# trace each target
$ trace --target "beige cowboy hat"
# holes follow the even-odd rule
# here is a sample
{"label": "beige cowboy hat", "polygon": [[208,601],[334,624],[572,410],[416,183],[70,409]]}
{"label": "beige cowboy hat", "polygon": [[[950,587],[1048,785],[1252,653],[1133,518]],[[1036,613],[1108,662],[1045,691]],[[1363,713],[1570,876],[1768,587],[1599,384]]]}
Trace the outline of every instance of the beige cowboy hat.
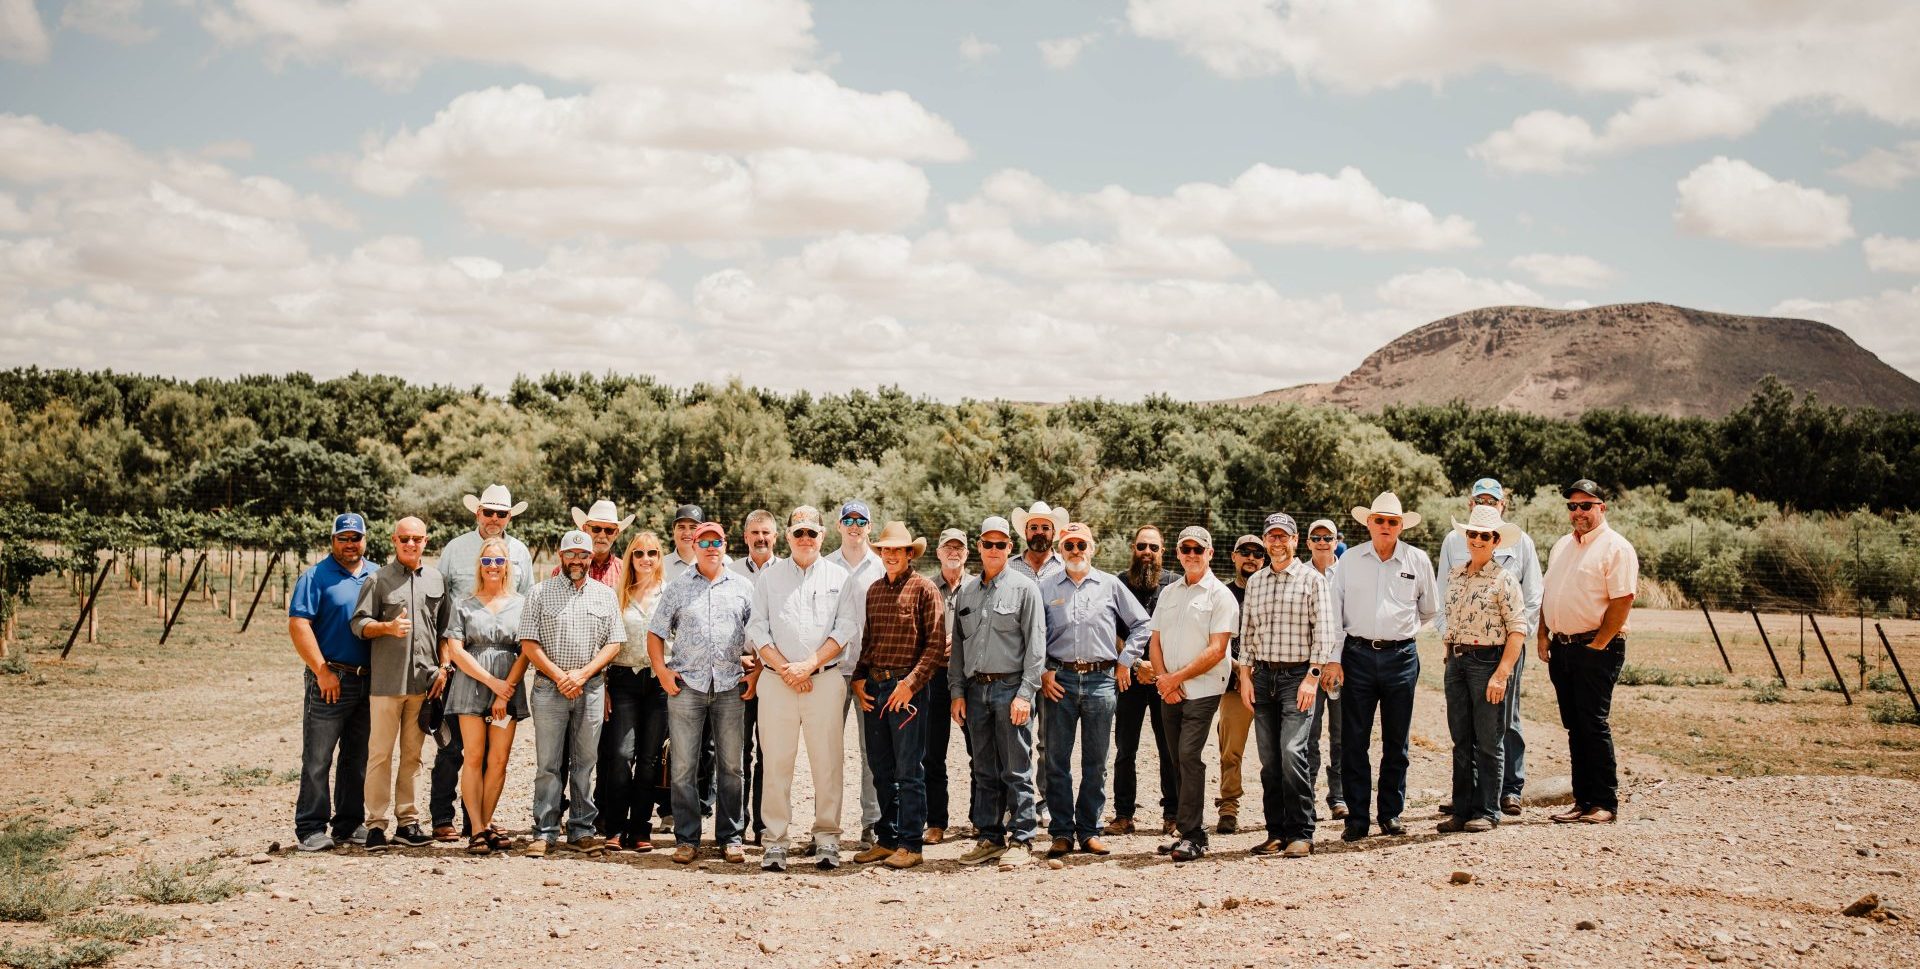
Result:
{"label": "beige cowboy hat", "polygon": [[506,486],[498,484],[489,484],[478,497],[470,494],[463,496],[463,503],[469,511],[477,514],[481,508],[506,511],[509,518],[519,516],[528,506],[528,502],[524,501],[513,503],[510,491]]}
{"label": "beige cowboy hat", "polygon": [[1391,492],[1383,492],[1376,497],[1371,507],[1355,506],[1352,510],[1352,514],[1356,521],[1365,526],[1372,515],[1383,515],[1397,517],[1403,519],[1403,528],[1410,529],[1418,526],[1423,518],[1416,512],[1404,512],[1400,501],[1396,495]]}
{"label": "beige cowboy hat", "polygon": [[629,515],[624,518],[619,518],[615,502],[605,499],[599,499],[594,502],[588,511],[583,511],[576,506],[571,508],[571,514],[576,527],[583,528],[590,522],[615,525],[619,531],[624,531],[635,519],[636,515]]}
{"label": "beige cowboy hat", "polygon": [[1024,511],[1016,508],[1011,515],[1011,523],[1017,533],[1024,535],[1026,531],[1029,520],[1036,517],[1050,520],[1053,524],[1056,533],[1063,531],[1070,521],[1067,509],[1050,507],[1045,501],[1036,501],[1030,509]]}
{"label": "beige cowboy hat", "polygon": [[1479,505],[1473,507],[1467,522],[1453,521],[1453,531],[1464,533],[1469,530],[1484,532],[1493,530],[1499,534],[1499,547],[1513,547],[1521,541],[1522,529],[1515,523],[1502,521],[1497,506]]}
{"label": "beige cowboy hat", "polygon": [[914,558],[923,555],[927,544],[925,537],[914,538],[910,535],[907,527],[903,521],[894,520],[888,521],[880,533],[868,542],[873,548],[903,548],[910,549]]}

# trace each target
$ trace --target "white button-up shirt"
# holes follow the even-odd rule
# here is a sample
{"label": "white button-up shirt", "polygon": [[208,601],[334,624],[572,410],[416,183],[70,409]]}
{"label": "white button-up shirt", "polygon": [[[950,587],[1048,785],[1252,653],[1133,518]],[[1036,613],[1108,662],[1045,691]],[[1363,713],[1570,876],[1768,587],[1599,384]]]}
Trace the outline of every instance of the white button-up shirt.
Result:
{"label": "white button-up shirt", "polygon": [[861,639],[865,624],[867,588],[887,573],[878,554],[869,547],[862,558],[856,562],[848,562],[841,548],[822,558],[846,569],[847,581],[839,606],[850,624],[847,638],[840,640],[844,649],[840,667],[844,675],[850,678],[859,657]]}
{"label": "white button-up shirt", "polygon": [[[1176,672],[1196,660],[1207,648],[1211,635],[1236,632],[1238,626],[1239,606],[1231,591],[1215,576],[1208,572],[1199,583],[1189,583],[1184,576],[1162,588],[1151,621],[1151,630],[1159,633],[1162,655],[1167,667],[1164,672]],[[1219,695],[1225,691],[1232,666],[1230,657],[1224,653],[1217,664],[1182,685],[1187,698],[1202,698]]]}
{"label": "white button-up shirt", "polygon": [[[1343,635],[1372,640],[1413,640],[1421,625],[1434,619],[1440,607],[1433,564],[1425,552],[1401,540],[1387,559],[1380,559],[1371,540],[1351,547],[1341,558],[1329,581],[1337,616]],[[1331,660],[1335,662],[1342,660],[1344,637]]]}
{"label": "white button-up shirt", "polygon": [[788,558],[772,563],[755,575],[753,582],[753,607],[747,630],[748,641],[756,651],[770,644],[791,663],[809,659],[829,637],[843,644],[843,655],[832,662],[836,666],[844,661],[845,640],[853,634],[851,620],[838,608],[849,579],[843,566],[822,557],[804,570]]}

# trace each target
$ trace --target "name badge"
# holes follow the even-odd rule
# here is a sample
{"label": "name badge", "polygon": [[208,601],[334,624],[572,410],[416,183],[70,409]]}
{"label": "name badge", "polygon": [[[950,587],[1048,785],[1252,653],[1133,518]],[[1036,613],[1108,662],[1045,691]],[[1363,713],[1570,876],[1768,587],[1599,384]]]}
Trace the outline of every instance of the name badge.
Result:
{"label": "name badge", "polygon": [[1403,572],[1398,574],[1400,578],[1411,580],[1415,578],[1414,574],[1406,572]]}

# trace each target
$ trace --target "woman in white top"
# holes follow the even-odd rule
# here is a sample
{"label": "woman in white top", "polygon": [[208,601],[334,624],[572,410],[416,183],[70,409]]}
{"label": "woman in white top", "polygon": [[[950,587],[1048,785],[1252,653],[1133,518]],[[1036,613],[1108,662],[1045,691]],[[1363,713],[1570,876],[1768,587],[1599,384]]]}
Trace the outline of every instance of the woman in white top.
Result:
{"label": "woman in white top", "polygon": [[484,540],[478,553],[474,593],[456,604],[442,643],[442,663],[452,662],[456,671],[449,685],[446,714],[457,718],[463,741],[463,762],[459,789],[473,829],[468,850],[478,855],[505,849],[511,842],[493,827],[493,817],[502,789],[517,722],[529,716],[527,696],[520,688],[529,660],[521,654],[518,633],[523,597],[515,593],[511,551],[504,537]]}
{"label": "woman in white top", "polygon": [[663,583],[662,543],[654,532],[642,531],[633,538],[623,555],[623,575],[615,592],[629,639],[607,669],[608,720],[601,736],[595,798],[600,810],[598,825],[606,835],[608,851],[650,851],[652,827],[667,730],[666,696],[652,673],[646,649],[646,635]]}

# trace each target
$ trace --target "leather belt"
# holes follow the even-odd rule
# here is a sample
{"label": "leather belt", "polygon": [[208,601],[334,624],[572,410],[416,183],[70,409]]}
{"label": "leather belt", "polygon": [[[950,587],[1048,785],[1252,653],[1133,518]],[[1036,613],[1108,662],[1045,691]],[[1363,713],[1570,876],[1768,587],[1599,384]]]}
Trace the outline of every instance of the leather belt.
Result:
{"label": "leather belt", "polygon": [[1467,653],[1490,649],[1501,648],[1504,644],[1447,643],[1445,647],[1447,657],[1463,655]]}
{"label": "leather belt", "polygon": [[885,668],[871,667],[866,672],[866,678],[882,682],[903,679],[912,672],[913,667],[897,668]]}
{"label": "leather belt", "polygon": [[986,673],[982,672],[973,674],[971,678],[974,682],[991,683],[1003,680],[1020,677],[1020,673],[1015,672],[995,673]]}
{"label": "leather belt", "polygon": [[1048,670],[1059,671],[1072,671],[1083,674],[1093,672],[1112,671],[1117,665],[1116,661],[1076,662],[1065,662],[1049,660],[1046,665]]}
{"label": "leather belt", "polygon": [[1585,645],[1591,643],[1595,637],[1597,630],[1587,631],[1588,632],[1570,634],[1550,633],[1550,642],[1556,644]]}
{"label": "leather belt", "polygon": [[1308,661],[1291,662],[1255,660],[1251,664],[1256,668],[1276,672],[1283,672],[1310,667],[1312,664]]}
{"label": "leather belt", "polygon": [[364,666],[356,666],[327,660],[325,667],[337,673],[360,676],[365,676],[369,674],[371,668]]}
{"label": "leather belt", "polygon": [[1412,638],[1384,640],[1375,640],[1349,635],[1345,638],[1347,643],[1356,643],[1365,645],[1377,651],[1392,648],[1398,648],[1409,645],[1413,642]]}

